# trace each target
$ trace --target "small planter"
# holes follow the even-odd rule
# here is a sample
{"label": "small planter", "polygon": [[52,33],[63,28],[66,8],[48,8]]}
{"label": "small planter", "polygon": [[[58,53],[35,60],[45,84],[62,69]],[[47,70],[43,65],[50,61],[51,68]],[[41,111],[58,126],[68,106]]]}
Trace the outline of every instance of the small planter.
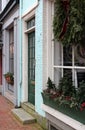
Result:
{"label": "small planter", "polygon": [[84,124],[85,124],[85,110],[81,111],[79,110],[81,109],[76,108],[72,107],[74,108],[71,108],[67,105],[64,104],[60,105],[58,101],[56,101],[51,98],[50,98],[49,94],[46,94],[42,93],[43,101],[44,104],[53,108],[54,109],[59,110],[57,111],[61,112],[66,115]]}
{"label": "small planter", "polygon": [[14,78],[12,73],[8,72],[5,74],[4,75],[7,83],[11,85],[14,85]]}
{"label": "small planter", "polygon": [[14,83],[13,79],[12,81],[10,77],[6,77],[6,79],[7,83],[13,85]]}

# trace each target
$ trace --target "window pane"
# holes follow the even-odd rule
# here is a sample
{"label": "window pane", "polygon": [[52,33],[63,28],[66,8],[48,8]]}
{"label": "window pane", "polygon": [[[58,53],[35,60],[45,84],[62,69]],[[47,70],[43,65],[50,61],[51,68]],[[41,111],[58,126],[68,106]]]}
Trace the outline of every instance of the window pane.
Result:
{"label": "window pane", "polygon": [[33,18],[27,22],[27,29],[29,29],[34,26],[35,26],[35,18]]}
{"label": "window pane", "polygon": [[72,47],[70,46],[65,47],[67,46],[63,47],[63,60],[64,66],[72,66]]}
{"label": "window pane", "polygon": [[59,65],[57,66],[62,65],[62,49],[63,51],[62,46],[60,43],[55,43],[54,46],[54,65]]}
{"label": "window pane", "polygon": [[85,72],[77,72],[77,74],[78,86],[79,87],[80,82],[84,81],[85,83]]}
{"label": "window pane", "polygon": [[63,69],[63,76],[67,76],[66,75],[72,80],[72,70],[70,69]]}
{"label": "window pane", "polygon": [[10,59],[9,67],[9,71],[12,73],[14,73],[14,60],[12,59]]}
{"label": "window pane", "polygon": [[85,66],[85,46],[82,47],[81,45],[76,45],[74,50],[75,56],[75,65],[78,66]]}
{"label": "window pane", "polygon": [[9,31],[9,71],[12,73],[14,73],[14,29],[12,27]]}
{"label": "window pane", "polygon": [[10,53],[9,57],[12,58],[14,57],[14,44],[10,44]]}
{"label": "window pane", "polygon": [[62,69],[58,68],[55,68],[54,71],[54,82],[56,85],[57,86],[58,86],[60,78],[62,77]]}

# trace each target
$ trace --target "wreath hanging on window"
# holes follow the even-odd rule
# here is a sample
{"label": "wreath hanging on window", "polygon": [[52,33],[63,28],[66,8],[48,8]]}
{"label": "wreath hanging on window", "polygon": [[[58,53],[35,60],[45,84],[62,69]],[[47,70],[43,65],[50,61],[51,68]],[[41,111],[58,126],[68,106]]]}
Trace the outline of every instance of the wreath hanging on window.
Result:
{"label": "wreath hanging on window", "polygon": [[55,0],[54,5],[55,9],[54,18],[53,24],[54,38],[61,42],[63,45],[72,44],[81,44],[81,45],[85,44],[85,0]]}

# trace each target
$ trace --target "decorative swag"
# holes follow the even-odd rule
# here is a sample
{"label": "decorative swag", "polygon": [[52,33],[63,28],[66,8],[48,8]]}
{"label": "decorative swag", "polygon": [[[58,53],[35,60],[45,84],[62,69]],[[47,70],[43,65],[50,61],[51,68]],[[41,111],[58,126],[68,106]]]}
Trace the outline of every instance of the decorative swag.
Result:
{"label": "decorative swag", "polygon": [[85,43],[85,0],[55,0],[54,4],[55,9],[54,18],[53,25],[54,37],[64,45],[68,45],[68,44],[72,45],[77,44],[81,44],[83,47]]}

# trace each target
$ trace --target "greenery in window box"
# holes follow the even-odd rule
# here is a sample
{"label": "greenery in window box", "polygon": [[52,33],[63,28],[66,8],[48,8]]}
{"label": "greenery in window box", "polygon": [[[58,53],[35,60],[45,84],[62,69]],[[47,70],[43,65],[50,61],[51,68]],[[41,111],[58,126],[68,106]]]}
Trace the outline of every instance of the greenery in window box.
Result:
{"label": "greenery in window box", "polygon": [[[83,81],[80,83],[79,88],[75,89],[75,86],[72,85],[72,81],[70,77],[67,75],[65,75],[62,79],[61,77],[59,84],[57,88],[56,87],[54,83],[52,82],[50,78],[48,78],[47,85],[47,89],[43,90],[42,94],[41,92],[42,95],[44,104],[45,104],[65,114],[83,123],[85,123],[85,119],[84,121],[85,117],[85,82]],[[53,86],[50,86],[51,85]]]}
{"label": "greenery in window box", "polygon": [[83,82],[80,82],[79,87],[77,91],[77,100],[79,103],[78,102],[79,106],[79,107],[81,111],[84,110],[85,106],[85,81],[81,81]]}
{"label": "greenery in window box", "polygon": [[73,84],[71,76],[70,76],[66,74],[65,74],[63,78],[60,79],[58,87],[59,91],[65,96],[75,96],[76,93],[75,86],[73,86]]}
{"label": "greenery in window box", "polygon": [[6,78],[7,83],[13,85],[14,83],[14,74],[10,72],[6,72],[8,73],[4,74],[5,80]]}
{"label": "greenery in window box", "polygon": [[54,35],[55,39],[56,39],[62,43],[64,44],[62,45],[73,44],[79,44],[84,45],[85,37],[85,0],[76,0],[78,1],[74,0],[55,0],[55,10],[53,23],[53,27]]}
{"label": "greenery in window box", "polygon": [[[63,104],[66,106],[69,106],[69,108],[75,108],[77,110],[81,111],[85,109],[85,82],[83,81],[80,83],[79,88],[76,89],[75,86],[72,85],[72,81],[70,77],[69,79],[69,76],[65,75],[62,79],[61,77],[59,84],[57,88],[53,82],[52,82],[50,78],[48,78],[47,85],[47,89],[43,90],[42,95],[42,96],[46,96],[50,101],[50,99],[54,101],[56,105],[57,102],[59,105],[59,106]],[[53,86],[50,86],[51,85]]]}

